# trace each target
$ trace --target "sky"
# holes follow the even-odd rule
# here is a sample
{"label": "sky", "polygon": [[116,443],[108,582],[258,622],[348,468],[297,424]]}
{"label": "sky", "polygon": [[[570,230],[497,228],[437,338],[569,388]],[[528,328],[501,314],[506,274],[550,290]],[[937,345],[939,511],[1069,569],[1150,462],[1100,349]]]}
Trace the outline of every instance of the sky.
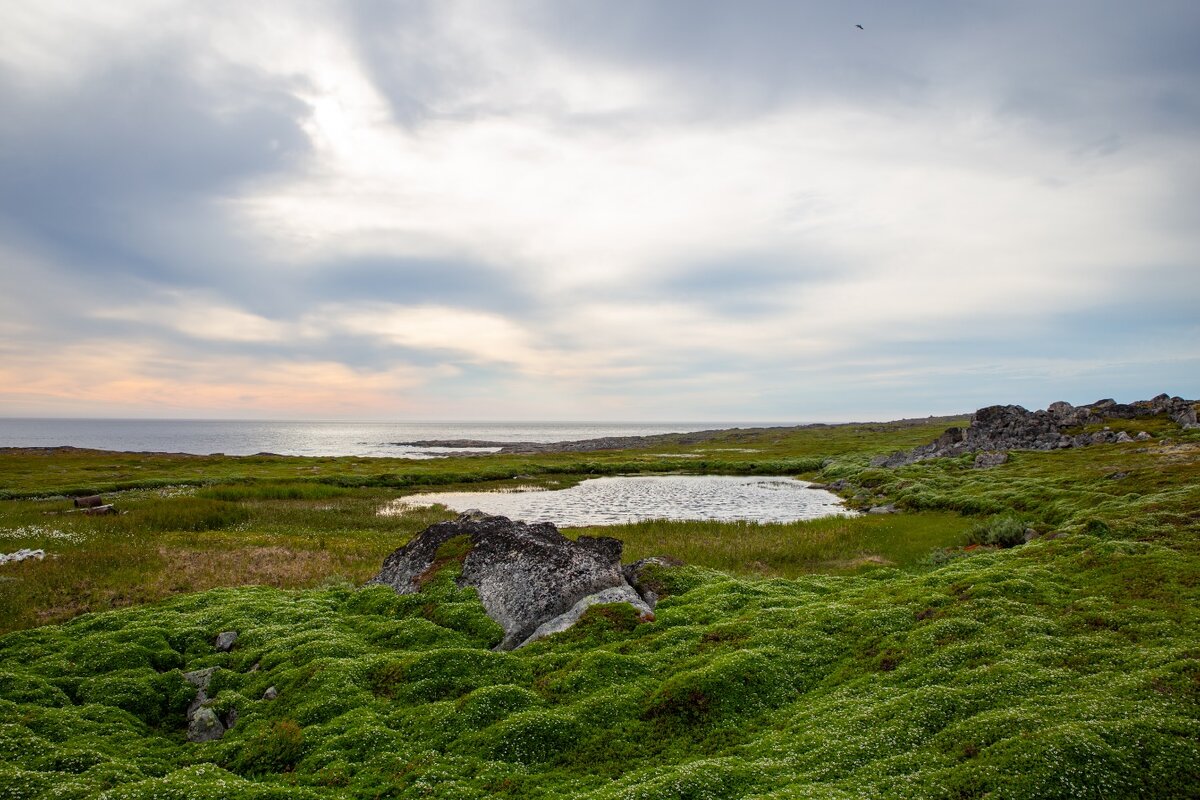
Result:
{"label": "sky", "polygon": [[438,420],[684,420],[841,421],[956,413],[995,403],[1046,404],[1200,393],[1200,3],[1184,0],[821,2],[746,0],[384,0],[248,2],[18,0],[0,5],[0,416]]}

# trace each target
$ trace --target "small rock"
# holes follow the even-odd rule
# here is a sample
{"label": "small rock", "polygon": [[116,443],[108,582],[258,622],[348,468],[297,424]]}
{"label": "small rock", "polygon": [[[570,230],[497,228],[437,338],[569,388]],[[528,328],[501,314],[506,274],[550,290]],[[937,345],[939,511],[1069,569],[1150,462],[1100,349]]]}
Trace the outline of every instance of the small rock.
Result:
{"label": "small rock", "polygon": [[233,647],[238,637],[237,631],[226,631],[218,634],[215,643],[215,649],[221,652],[229,652]]}
{"label": "small rock", "polygon": [[1146,441],[1151,439],[1152,437],[1149,433],[1145,431],[1141,431],[1136,435],[1135,439],[1138,441]]}
{"label": "small rock", "polygon": [[867,510],[867,514],[890,514],[897,513],[896,505],[892,504],[873,506]]}
{"label": "small rock", "polygon": [[276,699],[278,696],[278,692],[275,686],[269,686],[265,691],[262,699],[269,701]]}
{"label": "small rock", "polygon": [[211,708],[201,707],[192,714],[189,721],[187,735],[188,741],[194,743],[205,742],[220,739],[224,734],[226,729],[216,714]]}
{"label": "small rock", "polygon": [[1125,443],[1134,441],[1133,437],[1131,437],[1126,431],[1122,431],[1117,434],[1115,441],[1117,443]]}
{"label": "small rock", "polygon": [[99,516],[116,514],[118,513],[114,506],[109,504],[80,509],[82,513],[89,516]]}
{"label": "small rock", "polygon": [[1119,480],[1127,477],[1128,473],[1123,471],[1119,471],[1106,475],[1106,478],[1110,480]]}
{"label": "small rock", "polygon": [[1030,543],[1033,539],[1038,538],[1038,533],[1035,529],[1031,528],[1026,528],[1023,533],[1023,539],[1025,543]]}
{"label": "small rock", "polygon": [[226,730],[232,729],[235,725],[239,715],[238,709],[235,707],[231,707],[225,714],[222,720],[222,722]]}
{"label": "small rock", "polygon": [[977,469],[982,469],[991,468],[1005,464],[1009,461],[1009,454],[1006,452],[981,452],[975,458],[973,466]]}

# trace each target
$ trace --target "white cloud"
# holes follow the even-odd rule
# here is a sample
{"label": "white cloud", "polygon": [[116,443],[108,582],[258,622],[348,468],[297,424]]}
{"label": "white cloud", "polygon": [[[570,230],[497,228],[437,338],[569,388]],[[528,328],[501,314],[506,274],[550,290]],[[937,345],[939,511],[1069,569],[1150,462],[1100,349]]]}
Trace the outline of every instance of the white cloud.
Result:
{"label": "white cloud", "polygon": [[195,339],[223,342],[281,342],[295,337],[301,332],[296,326],[276,321],[222,303],[216,299],[193,296],[180,292],[164,292],[153,301],[124,306],[109,306],[94,309],[90,315],[97,319],[113,320],[152,325],[171,329]]}

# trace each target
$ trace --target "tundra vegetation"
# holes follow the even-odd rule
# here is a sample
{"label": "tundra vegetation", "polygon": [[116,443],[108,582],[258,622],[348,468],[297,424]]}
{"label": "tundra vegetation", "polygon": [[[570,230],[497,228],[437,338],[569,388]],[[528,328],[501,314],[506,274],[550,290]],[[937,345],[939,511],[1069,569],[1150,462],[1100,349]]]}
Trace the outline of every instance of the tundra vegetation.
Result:
{"label": "tundra vegetation", "polygon": [[[511,798],[1195,797],[1200,783],[1200,431],[1183,431],[1166,418],[1137,421],[1151,440],[1050,452],[1014,452],[1002,466],[975,470],[971,454],[885,469],[869,467],[872,457],[930,442],[949,422],[838,426],[743,434],[671,449],[678,459],[637,450],[461,458],[432,461],[145,455],[68,450],[11,450],[0,453],[0,552],[42,547],[50,556],[0,568],[0,798]],[[595,606],[574,628],[514,652],[492,652],[502,634],[470,590],[456,587],[457,560],[445,558],[419,594],[400,596],[385,587],[357,588],[395,547],[450,512],[425,508],[390,517],[375,512],[391,498],[430,487],[564,486],[592,475],[667,472],[793,475],[834,485],[857,508],[894,503],[901,513],[778,525],[657,521],[593,530],[625,540],[625,559],[672,554],[687,566],[656,568],[657,618],[643,623],[625,606]],[[236,724],[219,741],[187,743],[185,712],[196,692],[183,673],[216,666],[208,690],[217,712],[239,711]],[[122,513],[105,517],[74,513],[67,496],[101,491]],[[218,631],[240,632],[231,652],[213,648]]]}

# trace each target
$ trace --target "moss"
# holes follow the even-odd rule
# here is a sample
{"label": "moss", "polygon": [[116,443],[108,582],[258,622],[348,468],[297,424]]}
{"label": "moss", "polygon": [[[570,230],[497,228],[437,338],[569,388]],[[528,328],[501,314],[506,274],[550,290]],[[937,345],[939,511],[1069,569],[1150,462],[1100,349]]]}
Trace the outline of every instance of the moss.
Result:
{"label": "moss", "polygon": [[260,727],[244,742],[233,764],[234,769],[240,773],[248,775],[256,775],[285,772],[293,769],[302,756],[304,748],[304,737],[302,727],[293,720],[280,720],[267,727]]}
{"label": "moss", "polygon": [[719,656],[701,666],[672,675],[649,698],[644,714],[646,718],[677,721],[688,725],[705,723],[757,713],[778,706],[792,694],[785,678],[766,655],[760,652],[740,651]]}

